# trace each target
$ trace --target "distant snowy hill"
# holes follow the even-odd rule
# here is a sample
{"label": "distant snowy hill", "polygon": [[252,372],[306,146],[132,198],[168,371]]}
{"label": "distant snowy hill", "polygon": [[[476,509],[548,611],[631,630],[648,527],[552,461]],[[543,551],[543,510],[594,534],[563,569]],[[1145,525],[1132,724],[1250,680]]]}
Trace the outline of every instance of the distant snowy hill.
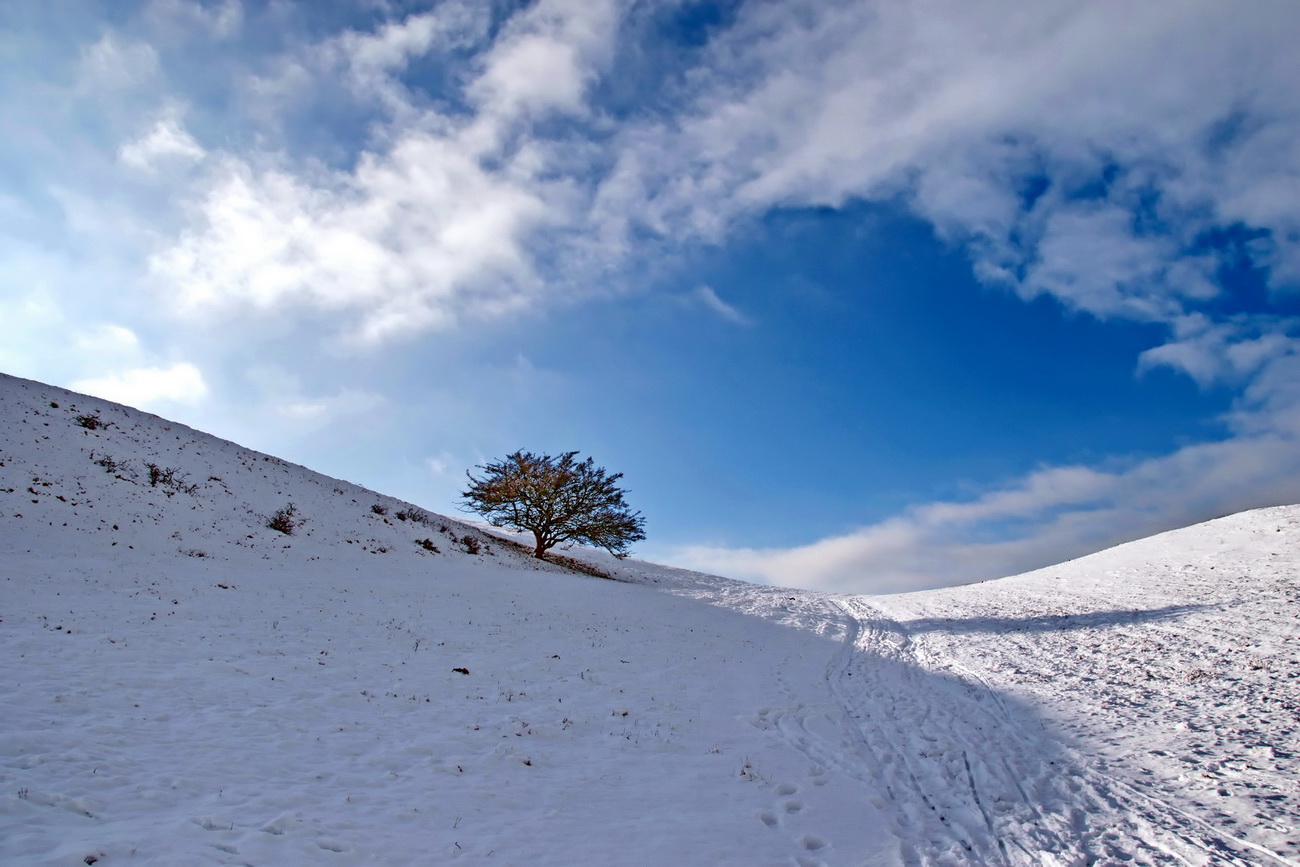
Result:
{"label": "distant snowy hill", "polygon": [[[0,864],[292,864],[791,865],[1185,863],[1295,864],[1300,856],[1300,749],[1296,735],[1300,669],[1300,508],[1264,509],[1157,537],[1023,577],[893,598],[843,597],[748,584],[585,551],[570,552],[615,581],[536,561],[470,523],[443,517],[144,413],[30,381],[0,375]],[[292,535],[266,526],[291,507]]]}
{"label": "distant snowy hill", "polygon": [[897,622],[919,660],[987,685],[991,693],[1031,704],[1053,728],[1069,733],[1073,744],[1098,756],[1096,766],[1125,779],[1142,798],[1164,803],[1255,849],[1256,856],[1272,852],[1292,860],[1261,858],[1260,863],[1298,863],[1300,847],[1300,508],[1289,506],[1247,512],[1123,545],[1088,557],[1021,576],[956,588],[871,599]]}

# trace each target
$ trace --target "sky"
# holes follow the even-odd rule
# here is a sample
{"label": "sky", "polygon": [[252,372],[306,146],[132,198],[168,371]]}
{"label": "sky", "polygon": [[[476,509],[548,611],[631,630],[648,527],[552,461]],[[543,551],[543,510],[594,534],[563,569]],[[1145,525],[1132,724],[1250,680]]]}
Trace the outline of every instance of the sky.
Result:
{"label": "sky", "polygon": [[991,2],[655,2],[264,2],[173,0],[18,0],[0,5],[0,370],[127,403],[445,513],[454,513],[467,469],[515,450],[578,451],[617,473],[647,525],[637,556],[739,578],[845,592],[886,592],[954,584],[1021,572],[1166,529],[1257,506],[1300,502],[1300,52],[1300,7],[1288,0],[1249,3]]}

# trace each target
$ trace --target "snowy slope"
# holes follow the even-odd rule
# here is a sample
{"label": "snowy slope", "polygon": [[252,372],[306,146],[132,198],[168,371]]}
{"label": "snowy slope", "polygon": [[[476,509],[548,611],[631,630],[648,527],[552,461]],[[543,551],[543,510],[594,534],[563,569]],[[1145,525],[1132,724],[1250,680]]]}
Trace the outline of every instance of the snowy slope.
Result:
{"label": "snowy slope", "polygon": [[[470,524],[414,511],[414,507],[134,410],[24,380],[0,377],[0,811],[0,864],[381,864],[423,863],[733,865],[1296,863],[1295,652],[1297,509],[1249,513],[1020,578],[896,598],[841,597],[750,584],[578,551],[617,581],[537,563]],[[291,536],[266,528],[266,518],[292,503],[302,523]],[[90,429],[77,419],[93,416],[110,425]]]}
{"label": "snowy slope", "polygon": [[[492,554],[470,555],[450,539],[475,532],[444,518],[414,526],[393,516],[404,505],[142,413],[34,383],[0,380],[0,655],[0,864],[79,864],[89,855],[106,864],[444,863],[456,859],[507,864],[697,864],[896,863],[900,846],[851,779],[824,772],[777,734],[750,723],[769,700],[785,697],[834,712],[822,678],[835,638],[639,586],[543,567],[488,540]],[[265,528],[263,518],[292,501],[306,524],[292,537]],[[181,470],[193,494],[148,485],[147,463]],[[95,413],[113,426],[87,431],[75,418]],[[106,455],[129,464],[115,476],[96,463]],[[431,536],[439,554],[414,544]]]}
{"label": "snowy slope", "polygon": [[1300,862],[1300,551],[1300,507],[1288,506],[1243,513],[1157,536],[1025,575],[958,588],[875,598],[871,601],[895,620],[919,664],[958,673],[998,694],[1031,704],[1049,725],[1068,733],[1075,748],[1097,756],[1094,766],[1128,782],[1141,797],[1172,806],[1239,840],[1266,864],[1268,851]]}

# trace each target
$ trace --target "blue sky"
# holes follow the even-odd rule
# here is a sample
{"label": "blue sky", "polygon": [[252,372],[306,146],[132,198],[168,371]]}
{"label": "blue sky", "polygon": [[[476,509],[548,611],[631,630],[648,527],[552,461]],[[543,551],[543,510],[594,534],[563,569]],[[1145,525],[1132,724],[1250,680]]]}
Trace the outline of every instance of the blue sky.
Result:
{"label": "blue sky", "polygon": [[249,2],[14,2],[0,10],[0,320],[0,370],[118,399],[442,511],[452,511],[467,468],[514,450],[578,450],[619,472],[648,525],[641,556],[755,580],[864,593],[935,586],[1013,573],[1238,509],[1300,500],[1300,184],[1299,7],[1287,1],[1229,4],[801,2]]}

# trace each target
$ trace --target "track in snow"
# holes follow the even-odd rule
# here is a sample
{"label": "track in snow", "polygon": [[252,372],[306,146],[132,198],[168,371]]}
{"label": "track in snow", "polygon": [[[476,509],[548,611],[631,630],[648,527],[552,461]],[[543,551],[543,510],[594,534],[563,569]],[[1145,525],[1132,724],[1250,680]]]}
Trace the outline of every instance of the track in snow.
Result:
{"label": "track in snow", "polygon": [[1147,865],[1206,864],[1290,864],[1295,863],[1220,832],[1200,819],[1139,792],[1107,771],[1104,763],[1065,748],[1028,708],[1011,704],[970,673],[959,676],[913,644],[902,627],[862,599],[851,597],[824,601],[827,617],[842,621],[846,638],[827,670],[828,686],[843,710],[842,732],[816,724],[820,717],[804,708],[765,712],[765,717],[814,762],[844,772],[885,797],[875,803],[890,819],[909,865],[1001,864],[1012,865],[1126,863]]}

